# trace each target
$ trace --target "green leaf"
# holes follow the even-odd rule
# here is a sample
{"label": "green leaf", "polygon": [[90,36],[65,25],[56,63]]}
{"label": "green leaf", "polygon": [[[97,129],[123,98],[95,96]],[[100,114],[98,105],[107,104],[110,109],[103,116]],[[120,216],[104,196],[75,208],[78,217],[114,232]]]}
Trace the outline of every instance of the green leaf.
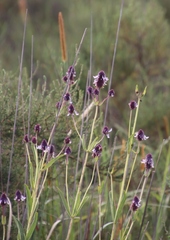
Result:
{"label": "green leaf", "polygon": [[142,94],[144,97],[146,94],[147,86],[146,86]]}
{"label": "green leaf", "polygon": [[72,216],[67,202],[62,191],[57,187],[58,192],[63,204],[65,208],[65,209],[70,217]]}
{"label": "green leaf", "polygon": [[85,138],[85,134],[83,134],[82,139],[82,146],[84,151],[88,150],[86,149]]}
{"label": "green leaf", "polygon": [[25,183],[26,192],[26,196],[27,202],[26,200],[27,206],[27,217],[29,218],[32,206],[32,198],[30,190],[26,184]]}
{"label": "green leaf", "polygon": [[112,195],[112,193],[110,190],[109,195],[110,207],[111,209],[112,219],[114,219],[115,213],[115,208]]}
{"label": "green leaf", "polygon": [[81,203],[80,204],[81,198],[81,190],[78,195],[77,200],[74,206],[73,213],[74,217],[75,216],[79,213],[79,210]]}
{"label": "green leaf", "polygon": [[52,159],[46,164],[44,166],[42,170],[43,171],[47,170],[48,168],[52,166],[55,162],[64,156],[66,155],[63,154],[61,155],[56,157]]}
{"label": "green leaf", "polygon": [[35,229],[37,223],[38,217],[38,213],[36,212],[34,216],[34,218],[29,230],[27,234],[26,235],[26,240],[30,240]]}
{"label": "green leaf", "polygon": [[32,163],[33,162],[29,161],[29,167],[30,179],[30,183],[32,190],[34,187],[34,179],[33,168]]}
{"label": "green leaf", "polygon": [[13,218],[18,229],[18,233],[17,240],[25,240],[25,236],[23,227],[21,223],[20,224],[20,220],[19,222],[18,220],[13,214]]}
{"label": "green leaf", "polygon": [[32,152],[33,152],[36,165],[36,169],[39,165],[38,157],[37,150],[34,144],[33,143],[31,144]]}
{"label": "green leaf", "polygon": [[116,220],[115,218],[114,222],[118,222],[117,221],[121,215],[122,213],[123,208],[125,204],[126,198],[126,194],[124,191],[123,194],[121,202],[119,206],[118,213],[117,211]]}
{"label": "green leaf", "polygon": [[89,199],[89,196],[86,196],[86,198],[85,196],[79,205],[79,208],[78,206],[77,211],[75,211],[76,216],[80,211],[84,205]]}

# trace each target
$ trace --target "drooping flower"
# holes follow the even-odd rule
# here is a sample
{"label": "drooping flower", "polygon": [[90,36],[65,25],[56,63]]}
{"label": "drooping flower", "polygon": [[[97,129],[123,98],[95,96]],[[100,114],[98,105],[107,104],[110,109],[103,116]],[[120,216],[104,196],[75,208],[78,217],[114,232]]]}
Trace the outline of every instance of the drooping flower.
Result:
{"label": "drooping flower", "polygon": [[64,140],[64,142],[67,146],[67,144],[71,144],[71,141],[69,137],[66,137]]}
{"label": "drooping flower", "polygon": [[111,91],[110,89],[108,93],[109,97],[114,97],[115,96],[115,92],[112,88]]}
{"label": "drooping flower", "polygon": [[96,87],[93,92],[94,94],[94,95],[98,96],[99,95],[99,91]]}
{"label": "drooping flower", "polygon": [[23,142],[28,143],[29,142],[29,138],[27,133],[24,137]]}
{"label": "drooping flower", "polygon": [[102,146],[99,144],[98,143],[92,151],[92,155],[95,159],[95,157],[99,157],[101,154],[102,150]]}
{"label": "drooping flower", "polygon": [[138,209],[141,205],[141,200],[136,196],[135,196],[130,207],[131,210],[133,211],[137,211]]}
{"label": "drooping flower", "polygon": [[65,149],[65,153],[63,154],[67,155],[70,155],[71,153],[72,152],[70,147],[66,147]]}
{"label": "drooping flower", "polygon": [[9,204],[9,201],[6,194],[5,193],[1,193],[3,194],[0,196],[0,205],[3,207],[8,204]]}
{"label": "drooping flower", "polygon": [[74,115],[79,115],[75,109],[73,105],[74,104],[70,104],[68,108],[68,112],[67,116],[73,115],[76,114]]}
{"label": "drooping flower", "polygon": [[110,138],[109,134],[112,130],[112,128],[110,129],[106,126],[105,126],[102,131],[103,134],[107,136],[107,138]]}
{"label": "drooping flower", "polygon": [[47,152],[48,153],[50,157],[54,157],[54,145],[50,144],[51,145],[47,146],[46,150],[43,152]]}
{"label": "drooping flower", "polygon": [[14,200],[20,202],[25,200],[26,198],[27,197],[23,196],[20,190],[17,190],[15,194],[15,196]]}
{"label": "drooping flower", "polygon": [[139,131],[135,133],[134,137],[137,138],[138,141],[146,140],[150,137],[145,135],[143,130],[141,128]]}
{"label": "drooping flower", "polygon": [[89,86],[87,89],[87,93],[91,95],[92,95],[94,90],[93,87]]}
{"label": "drooping flower", "polygon": [[37,142],[37,138],[34,136],[33,135],[31,142],[34,144],[38,143]]}
{"label": "drooping flower", "polygon": [[59,109],[61,108],[61,103],[59,102],[56,103],[56,108]]}
{"label": "drooping flower", "polygon": [[149,153],[149,154],[146,155],[145,159],[143,159],[142,158],[141,163],[144,163],[145,164],[145,168],[147,171],[153,168],[154,168],[154,164],[152,156],[153,155]]}
{"label": "drooping flower", "polygon": [[40,124],[36,124],[34,127],[34,131],[38,133],[41,131],[41,127]]}
{"label": "drooping flower", "polygon": [[64,96],[64,100],[66,101],[70,101],[68,102],[72,103],[70,93],[66,93]]}
{"label": "drooping flower", "polygon": [[68,82],[69,79],[69,83],[73,84],[74,82],[74,78],[76,77],[76,73],[74,68],[75,67],[71,66],[67,69],[69,70],[67,71],[65,76],[63,78],[64,81],[67,82]]}
{"label": "drooping flower", "polygon": [[100,89],[105,86],[107,81],[108,81],[108,77],[107,79],[105,72],[102,70],[97,74],[99,75],[93,76],[94,80],[93,84],[99,89]]}
{"label": "drooping flower", "polygon": [[47,148],[47,142],[44,138],[39,146],[37,146],[37,149],[42,150],[44,153]]}
{"label": "drooping flower", "polygon": [[133,101],[133,100],[128,104],[130,109],[133,110],[138,107],[138,103],[137,105],[136,101]]}

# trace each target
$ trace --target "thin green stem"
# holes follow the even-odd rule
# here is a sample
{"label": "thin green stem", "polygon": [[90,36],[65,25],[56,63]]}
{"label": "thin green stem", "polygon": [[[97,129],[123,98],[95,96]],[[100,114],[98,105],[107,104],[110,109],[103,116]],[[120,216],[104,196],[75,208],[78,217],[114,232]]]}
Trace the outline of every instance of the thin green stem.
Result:
{"label": "thin green stem", "polygon": [[127,193],[128,191],[129,186],[132,176],[132,175],[135,165],[139,151],[139,146],[140,146],[138,142],[137,152],[136,150],[136,152],[132,167],[131,168],[130,176],[129,177],[125,192]]}
{"label": "thin green stem", "polygon": [[70,238],[71,231],[73,223],[73,218],[71,218],[69,226],[67,235],[66,240],[69,240]]}
{"label": "thin green stem", "polygon": [[[99,203],[98,207],[99,211],[99,230],[100,230],[102,226],[101,215],[102,211],[101,210],[101,201],[102,203],[101,196],[101,189],[102,191],[101,186],[102,188],[101,184],[101,180],[100,175],[98,161],[97,163],[97,168],[98,180],[99,184],[98,188],[99,196]],[[101,232],[103,231],[99,231],[99,240],[101,240]]]}
{"label": "thin green stem", "polygon": [[6,229],[5,225],[3,225],[3,240],[5,240],[5,237],[6,233],[5,235]]}
{"label": "thin green stem", "polygon": [[66,172],[65,181],[66,195],[67,203],[70,211],[69,195],[68,190],[68,154],[66,157]]}

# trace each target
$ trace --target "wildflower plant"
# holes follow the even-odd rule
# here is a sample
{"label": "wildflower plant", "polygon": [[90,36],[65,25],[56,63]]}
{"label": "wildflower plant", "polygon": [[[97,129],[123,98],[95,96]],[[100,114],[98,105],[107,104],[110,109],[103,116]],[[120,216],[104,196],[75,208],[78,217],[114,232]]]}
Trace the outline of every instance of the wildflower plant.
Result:
{"label": "wildflower plant", "polygon": [[[13,214],[10,200],[4,191],[0,197],[0,203],[2,211],[3,240],[10,237],[12,218],[16,225],[18,230],[17,240],[27,240],[37,238],[51,239],[62,238],[67,240],[76,239],[84,234],[84,239],[97,239],[102,240],[106,228],[109,235],[108,239],[129,239],[140,213],[143,217],[138,238],[140,239],[150,191],[147,187],[149,180],[151,187],[159,158],[155,164],[153,153],[146,148],[147,153],[141,158],[140,150],[144,144],[149,146],[150,136],[144,135],[147,130],[139,128],[138,121],[142,100],[146,97],[147,88],[140,89],[136,86],[133,98],[126,106],[129,113],[129,125],[125,131],[127,139],[122,142],[121,146],[116,146],[118,133],[107,121],[108,107],[110,101],[114,102],[117,94],[113,88],[111,82],[116,52],[114,52],[110,78],[104,70],[95,71],[99,73],[91,73],[92,79],[87,82],[85,94],[80,107],[78,103],[80,93],[78,89],[79,80],[77,76],[78,55],[86,33],[85,29],[73,62],[66,71],[64,63],[60,79],[59,89],[53,88],[52,92],[59,91],[58,98],[53,103],[53,122],[45,132],[40,121],[30,125],[31,111],[28,112],[28,126],[23,129],[22,145],[25,156],[25,182],[23,186],[23,193],[15,188],[14,202],[17,206],[17,216]],[[59,12],[60,38],[63,63],[67,62],[66,42],[62,14]],[[133,183],[135,172],[141,176],[136,187]],[[8,228],[6,224],[6,209],[9,205],[9,219]],[[116,183],[116,173],[120,170],[119,183]],[[123,153],[118,159],[115,153],[118,150]],[[31,102],[32,90],[30,90],[29,103],[31,109]],[[117,44],[120,22],[119,22],[116,41]],[[50,204],[54,206],[50,214],[49,208]],[[145,165],[141,174],[140,164]],[[45,213],[49,214],[49,219],[44,217]],[[46,96],[52,99],[52,93]],[[37,232],[40,227],[43,233]],[[148,193],[146,200],[144,192]],[[48,108],[52,107],[50,102]],[[9,189],[9,180],[7,186]]]}

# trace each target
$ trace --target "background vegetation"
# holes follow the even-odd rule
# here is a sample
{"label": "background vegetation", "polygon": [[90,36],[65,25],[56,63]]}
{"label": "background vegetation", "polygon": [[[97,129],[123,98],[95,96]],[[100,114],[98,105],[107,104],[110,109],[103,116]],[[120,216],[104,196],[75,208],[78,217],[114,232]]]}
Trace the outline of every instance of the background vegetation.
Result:
{"label": "background vegetation", "polygon": [[[78,85],[74,93],[74,99],[77,99],[76,111],[82,110],[87,80],[92,81],[92,77],[102,68],[109,77],[111,66],[121,2],[117,0],[94,1],[74,0],[70,1],[64,0],[38,0],[22,1],[2,0],[0,4],[0,95],[0,128],[1,150],[1,185],[2,193],[6,188],[12,135],[16,101],[19,70],[25,13],[25,9],[28,8],[27,26],[23,62],[23,71],[22,78],[23,82],[20,105],[17,120],[17,127],[9,193],[9,197],[13,198],[16,189],[23,189],[25,155],[22,140],[27,131],[27,119],[29,108],[29,81],[31,69],[31,48],[32,36],[34,36],[33,74],[33,98],[30,123],[30,130],[38,123],[43,127],[39,139],[48,138],[49,132],[55,119],[56,105],[60,98],[63,87],[62,77],[73,62],[76,50],[85,28],[87,31],[80,52],[76,68],[78,79]],[[170,88],[170,44],[169,40],[170,32],[170,2],[165,0],[156,1],[128,0],[124,5],[112,83],[116,94],[114,100],[109,103],[109,109],[107,117],[107,124],[114,129],[108,146],[114,139],[115,134],[118,130],[117,144],[121,150],[124,141],[127,137],[127,131],[129,118],[128,102],[135,97],[134,90],[137,83],[142,90],[147,85],[147,93],[142,102],[137,127],[144,129],[149,137],[149,150],[158,154],[158,149],[164,139],[168,138],[170,134],[170,100],[169,96]],[[159,211],[159,203],[169,206],[169,182],[165,170],[165,165],[169,172],[170,151],[167,144],[163,150],[154,181],[153,188],[155,190],[151,197],[147,218],[150,223],[148,232],[152,235],[155,218]],[[60,210],[53,216],[54,210],[59,209],[63,206],[60,201],[50,207],[46,204],[39,207],[42,213],[40,222],[46,221],[50,224],[44,228],[42,223],[35,234],[35,239],[42,238],[49,230],[55,218],[61,214]],[[64,17],[68,56],[68,61],[64,64],[62,63],[60,47],[58,21],[58,12],[62,12]],[[63,143],[63,139],[72,125],[63,117],[56,134],[54,142],[56,149],[60,149]],[[169,213],[164,210],[159,232],[163,239],[168,239],[170,229],[168,223]],[[61,174],[61,179],[64,179],[62,162],[58,171],[54,171],[50,173],[47,186],[55,186],[56,175]],[[53,187],[47,187],[43,197],[47,202],[57,196]],[[64,239],[63,230],[65,223],[55,232],[61,237],[57,239]],[[148,149],[144,144],[139,156],[143,157]],[[114,160],[120,159],[121,151],[116,151]],[[90,45],[92,35],[92,61],[90,61]],[[132,189],[138,181],[137,173],[132,184]],[[78,142],[73,132],[73,141],[76,147]],[[87,215],[84,209],[82,220],[86,221]],[[164,193],[160,187],[164,178]],[[74,169],[69,178],[74,179]],[[102,237],[107,240],[107,230]],[[78,239],[88,239],[79,235]],[[134,228],[134,233],[139,228]],[[99,121],[98,126],[103,125]],[[75,237],[77,235],[75,226]],[[90,212],[95,213],[96,209]],[[77,150],[73,148],[73,152]]]}

